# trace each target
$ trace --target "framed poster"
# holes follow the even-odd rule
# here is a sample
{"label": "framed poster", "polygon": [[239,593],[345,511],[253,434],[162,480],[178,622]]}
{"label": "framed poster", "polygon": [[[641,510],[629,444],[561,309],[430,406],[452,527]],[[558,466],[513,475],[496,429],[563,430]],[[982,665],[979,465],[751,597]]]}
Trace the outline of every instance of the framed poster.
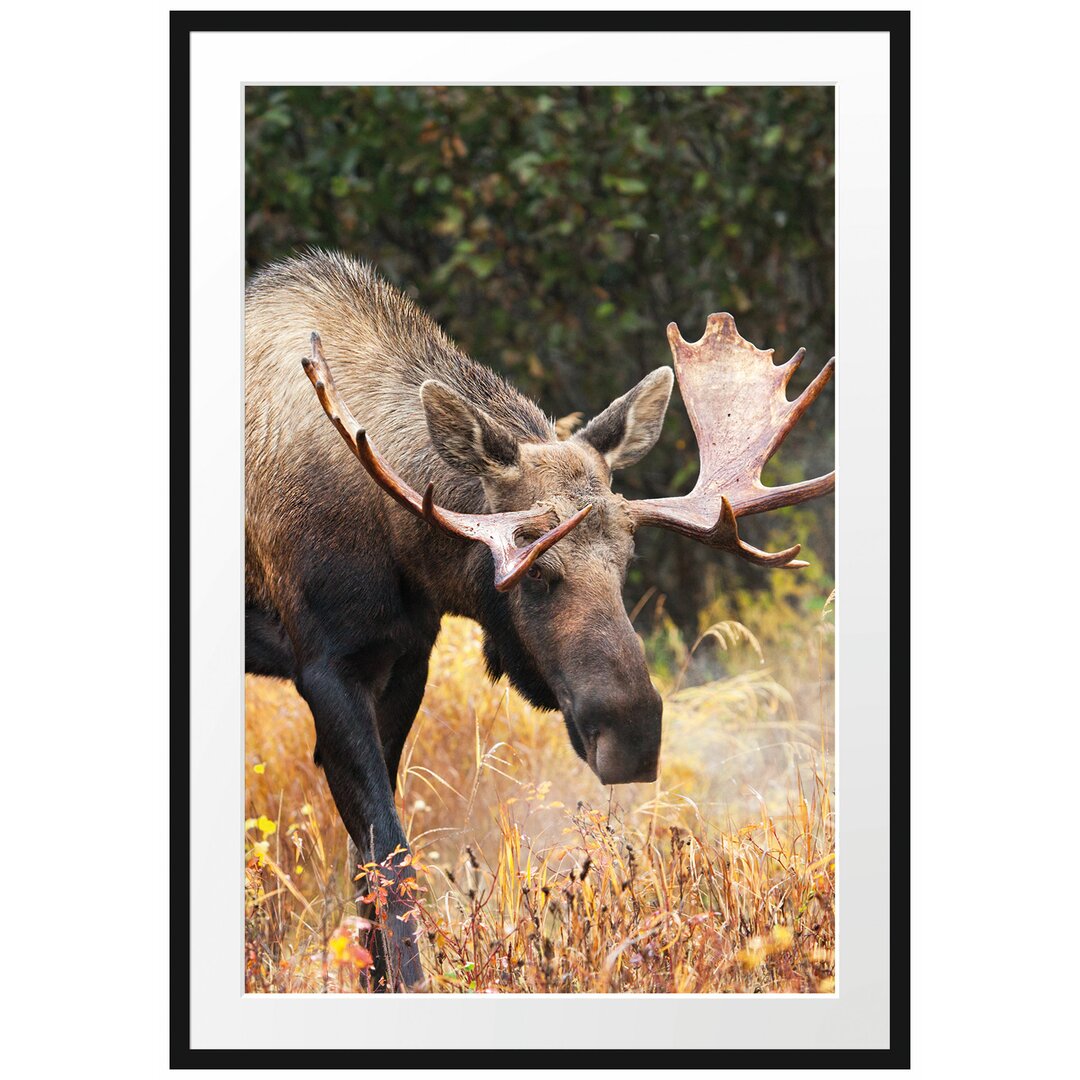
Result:
{"label": "framed poster", "polygon": [[[892,461],[905,461],[907,400],[907,13],[714,13],[609,15],[426,13],[420,30],[402,13],[173,13],[173,486],[176,545],[172,819],[189,823],[190,859],[173,863],[173,1062],[185,1066],[351,1065],[350,1050],[409,1045],[417,1065],[442,1061],[441,1049],[569,1049],[587,1065],[678,1065],[678,1050],[723,1049],[723,1066],[905,1066],[908,1054],[906,615],[906,576],[889,568]],[[469,1063],[500,1068],[506,1058],[480,1052]]]}

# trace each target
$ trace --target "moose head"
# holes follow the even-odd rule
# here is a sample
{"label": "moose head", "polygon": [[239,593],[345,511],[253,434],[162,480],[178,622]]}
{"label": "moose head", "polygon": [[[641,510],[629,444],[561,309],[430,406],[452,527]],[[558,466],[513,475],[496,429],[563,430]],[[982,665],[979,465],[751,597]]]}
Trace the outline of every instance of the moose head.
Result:
{"label": "moose head", "polygon": [[525,659],[505,656],[498,642],[489,642],[489,665],[496,674],[505,669],[517,685],[527,681],[522,665],[537,673],[552,697],[535,691],[529,696],[562,710],[573,746],[604,784],[654,780],[658,771],[662,705],[647,672],[642,646],[627,617],[621,594],[638,527],[663,527],[763,567],[792,569],[807,565],[796,559],[799,545],[772,554],[747,544],[738,534],[738,518],[802,502],[833,490],[836,474],[771,489],[761,484],[762,469],[830,379],[835,365],[831,359],[798,398],[789,402],[785,388],[804,357],[803,348],[782,366],[740,336],[731,314],[710,314],[701,340],[687,344],[674,322],[667,327],[675,372],[700,450],[700,473],[692,492],[680,497],[629,501],[611,490],[612,473],[638,461],[657,441],[673,384],[671,368],[658,368],[574,435],[562,440],[520,441],[493,415],[440,381],[425,381],[420,393],[432,445],[448,466],[480,479],[489,513],[462,513],[437,505],[431,483],[422,496],[394,473],[338,394],[317,333],[303,365],[329,418],[372,478],[402,506],[448,534],[488,546],[493,560],[495,591],[504,594]]}

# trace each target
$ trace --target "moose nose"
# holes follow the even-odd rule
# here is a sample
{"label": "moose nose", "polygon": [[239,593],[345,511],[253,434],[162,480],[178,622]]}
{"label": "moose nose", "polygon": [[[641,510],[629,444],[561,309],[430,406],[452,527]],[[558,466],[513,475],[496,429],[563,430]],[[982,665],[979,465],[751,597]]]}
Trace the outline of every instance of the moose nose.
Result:
{"label": "moose nose", "polygon": [[617,705],[607,700],[602,707],[582,710],[581,719],[586,732],[587,761],[604,785],[654,781],[657,776],[661,735],[662,701],[650,685],[648,694],[636,701]]}
{"label": "moose nose", "polygon": [[618,733],[609,728],[602,731],[597,735],[594,770],[602,783],[606,785],[655,781],[658,769],[659,747],[652,748],[628,745],[626,739],[621,739]]}

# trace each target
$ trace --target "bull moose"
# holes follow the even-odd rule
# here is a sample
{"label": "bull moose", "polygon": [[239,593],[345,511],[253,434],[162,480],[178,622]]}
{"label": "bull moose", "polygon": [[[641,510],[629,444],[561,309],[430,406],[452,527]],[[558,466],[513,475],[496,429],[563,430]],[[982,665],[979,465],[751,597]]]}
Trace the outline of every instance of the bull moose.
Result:
{"label": "bull moose", "polygon": [[[352,866],[408,848],[394,799],[400,756],[424,692],[430,655],[445,612],[470,617],[483,627],[486,665],[493,680],[503,675],[535,706],[561,712],[573,748],[605,785],[656,779],[663,709],[623,603],[622,588],[639,527],[663,527],[763,567],[799,568],[798,545],[773,554],[752,547],[738,536],[737,518],[797,503],[833,490],[834,474],[773,489],[761,485],[761,469],[832,376],[832,359],[794,402],[785,389],[805,350],[782,365],[740,337],[730,314],[710,314],[701,340],[687,344],[673,322],[667,331],[681,392],[699,445],[700,475],[690,495],[629,501],[611,489],[612,474],[640,460],[657,442],[672,388],[673,369],[660,366],[570,437],[559,439],[552,421],[495,373],[465,356],[425,314],[368,266],[343,255],[316,251],[271,265],[254,276],[246,292],[246,671],[293,680],[315,719],[316,755],[349,836]],[[424,982],[409,911],[413,870],[394,866],[385,928],[376,945],[379,982],[385,989],[411,988]]]}

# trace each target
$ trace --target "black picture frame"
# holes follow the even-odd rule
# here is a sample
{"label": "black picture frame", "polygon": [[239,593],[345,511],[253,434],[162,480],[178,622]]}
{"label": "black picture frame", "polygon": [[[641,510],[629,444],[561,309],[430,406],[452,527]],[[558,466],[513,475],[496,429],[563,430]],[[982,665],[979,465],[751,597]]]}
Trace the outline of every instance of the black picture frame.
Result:
{"label": "black picture frame", "polygon": [[[710,1069],[910,1068],[910,610],[910,542],[905,526],[910,492],[909,379],[910,329],[910,11],[852,11],[631,12],[618,14],[619,29],[659,34],[676,31],[775,32],[873,32],[889,34],[890,64],[891,396],[891,413],[898,421],[891,426],[893,551],[900,555],[891,565],[891,638],[890,817],[891,823],[890,1044],[887,1049],[726,1050]],[[171,288],[170,394],[171,601],[170,810],[172,822],[190,821],[190,460],[190,90],[190,36],[197,32],[413,31],[569,31],[602,33],[611,29],[612,12],[432,12],[172,11],[170,20]],[[171,1068],[354,1068],[359,1063],[353,1051],[322,1049],[193,1049],[190,1044],[190,965],[190,858],[171,862],[170,1021]],[[676,1052],[639,1046],[623,1050],[575,1048],[573,1066],[642,1069],[701,1066],[700,1051],[688,1050],[683,1061]],[[410,1067],[447,1067],[442,1047],[411,1047],[405,1060]],[[471,1050],[467,1067],[507,1069],[507,1058],[495,1051]],[[368,1052],[362,1064],[374,1064]]]}

